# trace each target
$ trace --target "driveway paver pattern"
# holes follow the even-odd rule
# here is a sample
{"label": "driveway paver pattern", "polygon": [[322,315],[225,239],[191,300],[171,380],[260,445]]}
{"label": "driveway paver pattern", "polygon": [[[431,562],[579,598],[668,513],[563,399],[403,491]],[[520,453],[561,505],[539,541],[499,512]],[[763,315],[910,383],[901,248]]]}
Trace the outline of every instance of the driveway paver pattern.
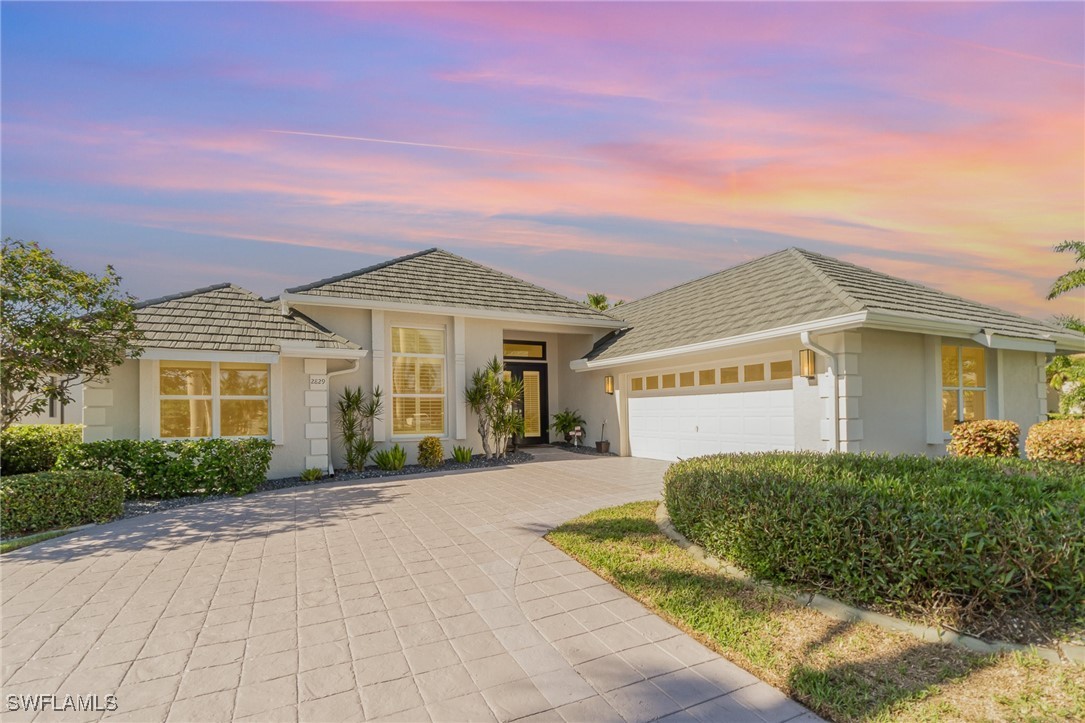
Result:
{"label": "driveway paver pattern", "polygon": [[707,649],[540,538],[547,530],[573,517],[604,506],[659,497],[665,463],[639,459],[591,457],[543,449],[532,464],[443,476],[356,481],[277,491],[120,521],[5,555],[0,566],[3,599],[1,651],[3,695],[116,695],[117,711],[4,712],[4,720],[333,721],[755,721],[759,723],[819,720],[800,705]]}

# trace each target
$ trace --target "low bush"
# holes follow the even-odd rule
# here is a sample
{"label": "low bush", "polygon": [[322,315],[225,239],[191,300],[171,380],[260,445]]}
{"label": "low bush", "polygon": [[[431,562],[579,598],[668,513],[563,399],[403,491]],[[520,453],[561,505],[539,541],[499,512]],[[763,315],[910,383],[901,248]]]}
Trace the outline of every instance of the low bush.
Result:
{"label": "low bush", "polygon": [[468,464],[472,461],[473,455],[473,448],[466,446],[454,446],[452,456],[455,462],[462,464]]}
{"label": "low bush", "polygon": [[951,440],[947,448],[948,453],[961,457],[1019,457],[1020,426],[1012,421],[1000,420],[978,420],[956,424],[951,430]]}
{"label": "low bush", "polygon": [[122,515],[125,487],[125,480],[115,473],[100,471],[51,471],[18,475],[4,476],[0,481],[0,518],[4,535],[25,534],[80,525],[95,522],[106,522]]}
{"label": "low bush", "polygon": [[1067,418],[1034,424],[1030,429],[1026,441],[1026,452],[1029,459],[1040,460],[1055,460],[1085,466],[1085,419],[1073,419]]}
{"label": "low bush", "polygon": [[885,607],[902,612],[948,615],[960,621],[987,619],[1009,612],[1016,616],[1064,620],[1081,616],[1085,589],[1085,537],[1080,532],[1085,513],[1085,469],[1054,463],[951,457],[940,458],[804,453],[765,453],[709,456],[677,462],[665,474],[665,502],[676,527],[713,554],[737,564],[758,578],[822,592],[854,604]]}
{"label": "low bush", "polygon": [[403,468],[406,462],[406,451],[397,443],[390,448],[379,450],[372,455],[372,459],[378,468],[385,471],[397,471]]}
{"label": "low bush", "polygon": [[443,447],[439,439],[434,436],[426,436],[418,443],[418,463],[423,466],[429,468],[435,468],[440,466],[444,460],[444,452]]}
{"label": "low bush", "polygon": [[253,438],[240,440],[212,439],[176,441],[139,440],[110,440],[73,445],[63,449],[57,463],[58,469],[84,469],[113,471],[126,478],[128,497],[166,499],[189,495],[248,494],[266,479],[274,445],[270,440]]}
{"label": "low bush", "polygon": [[314,482],[323,479],[324,475],[324,471],[321,468],[313,467],[304,470],[300,475],[300,479],[305,482]]}
{"label": "low bush", "polygon": [[82,426],[74,424],[53,425],[47,424],[33,424],[31,425],[16,425],[0,432],[0,466],[4,475],[14,475],[45,471],[52,469],[56,463],[58,455],[63,447],[81,442],[82,436]]}

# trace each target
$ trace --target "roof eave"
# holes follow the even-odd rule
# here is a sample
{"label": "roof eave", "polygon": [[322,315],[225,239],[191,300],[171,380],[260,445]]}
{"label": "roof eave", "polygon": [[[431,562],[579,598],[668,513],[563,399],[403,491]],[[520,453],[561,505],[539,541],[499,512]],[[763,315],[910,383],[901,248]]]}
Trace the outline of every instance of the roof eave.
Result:
{"label": "roof eave", "polygon": [[1037,336],[1017,336],[1001,331],[990,330],[979,322],[956,321],[937,317],[886,310],[870,311],[866,326],[872,328],[970,339],[988,348],[1046,353],[1054,353],[1056,349],[1065,347],[1085,349],[1085,343],[1071,336],[1054,333],[1046,334],[1037,329]]}
{"label": "roof eave", "polygon": [[323,295],[284,293],[279,300],[284,314],[295,304],[349,308],[369,309],[485,319],[586,327],[598,329],[618,329],[628,327],[627,323],[616,319],[593,317],[577,317],[557,315],[513,312],[485,308],[420,304]]}
{"label": "roof eave", "polygon": [[862,311],[818,320],[785,326],[697,343],[606,359],[590,360],[583,358],[570,362],[570,369],[580,372],[609,368],[623,365],[663,359],[764,341],[795,335],[805,331],[815,331],[821,333],[828,333],[856,328],[863,326],[868,312]]}

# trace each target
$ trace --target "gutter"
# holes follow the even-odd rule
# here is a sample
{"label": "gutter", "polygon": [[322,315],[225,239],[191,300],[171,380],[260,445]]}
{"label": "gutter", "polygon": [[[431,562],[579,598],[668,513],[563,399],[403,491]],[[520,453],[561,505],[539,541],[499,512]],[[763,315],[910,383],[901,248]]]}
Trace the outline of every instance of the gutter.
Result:
{"label": "gutter", "polygon": [[825,348],[813,342],[808,331],[802,331],[799,337],[804,347],[825,358],[827,362],[828,372],[832,386],[831,391],[831,426],[830,439],[832,450],[836,452],[840,452],[839,427],[840,413],[837,374],[837,364],[835,355]]}
{"label": "gutter", "polygon": [[[331,431],[332,421],[332,415],[331,386],[329,382],[328,388],[329,394],[328,422],[329,428],[328,443],[328,471],[329,475],[334,475],[334,466],[332,460]],[[358,371],[360,367],[360,359],[355,359],[350,367],[333,372],[329,372],[325,375],[329,378]]]}

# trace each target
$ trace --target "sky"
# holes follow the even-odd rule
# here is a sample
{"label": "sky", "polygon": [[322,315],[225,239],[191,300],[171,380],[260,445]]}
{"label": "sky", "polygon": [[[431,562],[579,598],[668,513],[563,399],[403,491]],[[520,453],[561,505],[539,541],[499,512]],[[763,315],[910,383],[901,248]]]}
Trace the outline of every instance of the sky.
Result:
{"label": "sky", "polygon": [[38,241],[72,265],[97,271],[112,263],[131,293],[146,298],[230,280],[264,295],[430,247],[441,247],[576,298],[591,290],[630,300],[789,246],[803,247],[1035,317],[1085,312],[1085,293],[1047,302],[1047,288],[1073,261],[1050,250],[1063,239],[1085,240],[1085,3],[699,3],[695,4],[59,3],[0,4],[0,219],[3,236]]}

